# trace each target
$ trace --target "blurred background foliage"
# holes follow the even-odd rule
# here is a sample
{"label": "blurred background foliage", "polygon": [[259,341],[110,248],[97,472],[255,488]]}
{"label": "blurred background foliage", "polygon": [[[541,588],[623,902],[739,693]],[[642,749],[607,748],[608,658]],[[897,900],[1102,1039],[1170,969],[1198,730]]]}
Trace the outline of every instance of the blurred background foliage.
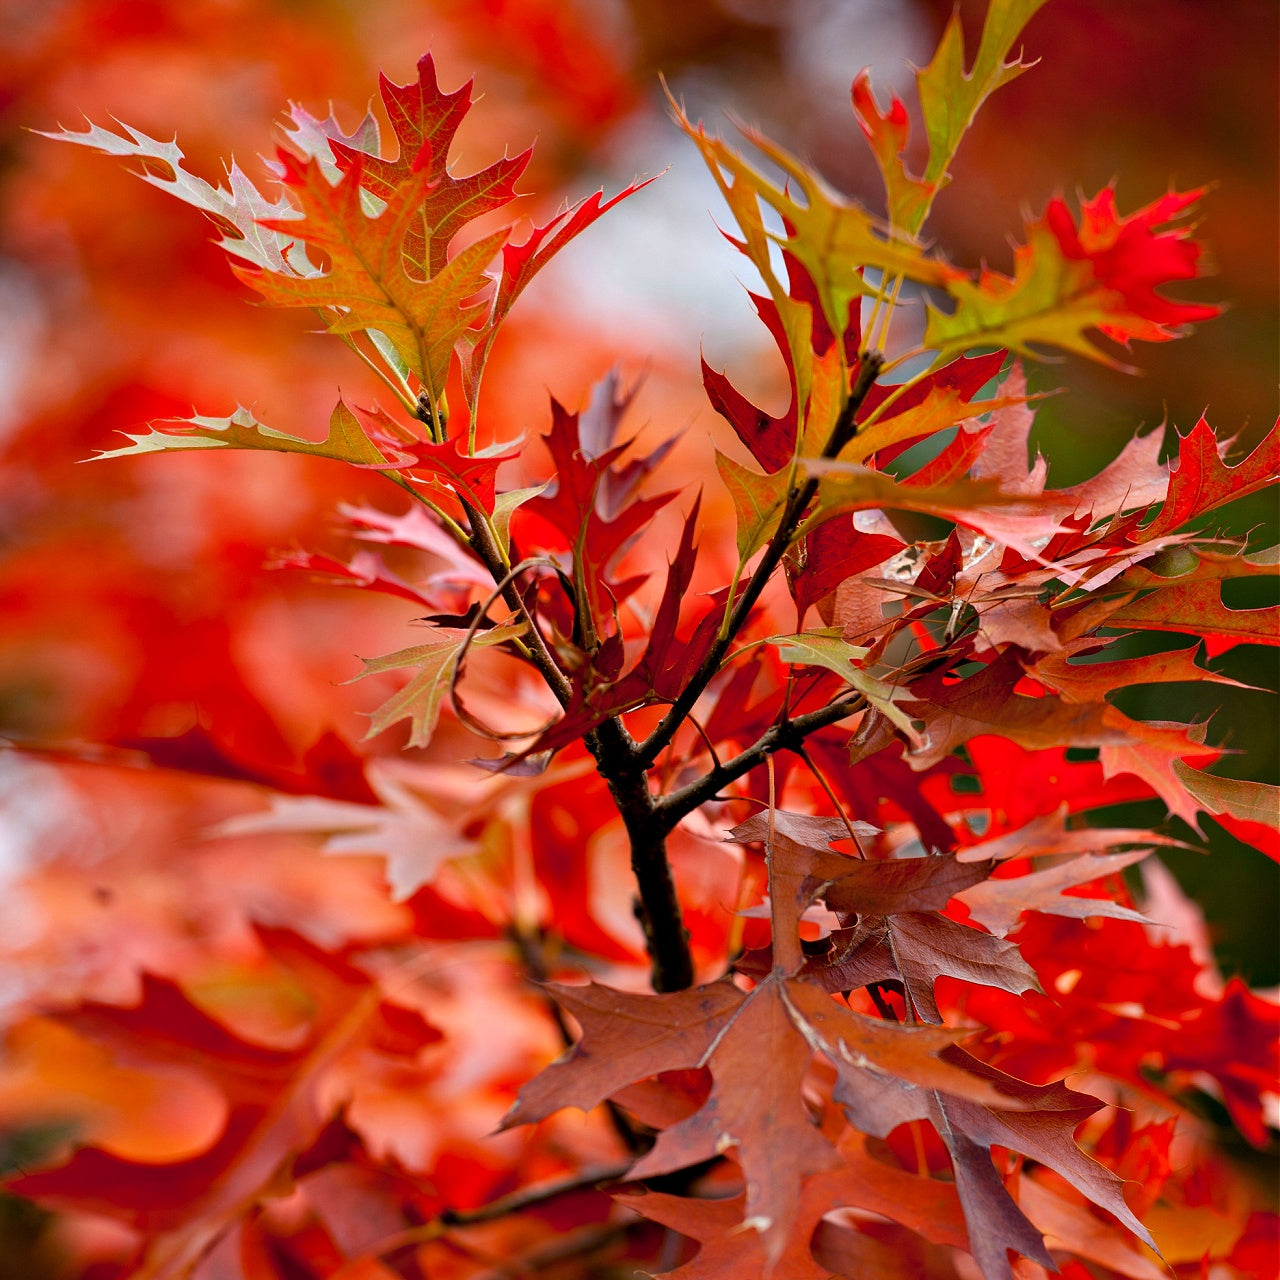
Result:
{"label": "blurred background foliage", "polygon": [[[403,83],[429,48],[449,89],[474,74],[486,102],[467,119],[456,156],[465,171],[536,139],[529,213],[671,167],[660,181],[605,220],[533,288],[501,343],[488,388],[487,421],[505,434],[544,428],[548,390],[574,405],[613,363],[646,374],[639,410],[662,430],[721,431],[698,386],[698,346],[758,395],[782,395],[781,373],[739,285],[743,262],[717,233],[718,199],[690,146],[667,118],[656,76],[718,129],[734,114],[810,160],[834,186],[878,209],[878,179],[849,110],[848,83],[867,64],[879,91],[912,100],[909,61],[925,63],[952,8],[949,0],[93,0],[0,6],[0,734],[44,742],[126,742],[217,718],[221,735],[270,768],[370,706],[368,690],[337,684],[352,673],[347,654],[396,647],[400,615],[261,567],[275,548],[341,549],[333,504],[361,498],[338,467],[269,457],[131,459],[102,467],[74,465],[126,428],[168,414],[225,413],[242,401],[280,430],[318,433],[336,392],[372,396],[364,371],[292,314],[252,311],[200,218],[103,159],[27,132],[115,116],[159,138],[177,134],[194,170],[213,180],[231,152],[252,172],[287,99],[354,126],[381,70]],[[1217,271],[1182,296],[1228,303],[1227,313],[1187,340],[1134,352],[1139,377],[1076,361],[1033,368],[1033,386],[1062,391],[1042,404],[1036,438],[1059,485],[1096,472],[1135,429],[1187,432],[1202,412],[1249,448],[1277,413],[1277,7],[1268,0],[1050,0],[1027,29],[1026,53],[1042,63],[993,98],[961,151],[954,186],[940,197],[930,233],[957,263],[1011,267],[1010,236],[1056,192],[1090,195],[1115,178],[1122,212],[1176,189],[1207,186],[1202,230]],[[1280,880],[1275,866],[1206,822],[1215,856],[1171,859],[1213,924],[1225,967],[1265,986],[1280,981],[1275,942]],[[1277,756],[1276,698],[1252,689],[1178,686],[1144,691],[1127,710],[1152,718],[1216,715],[1209,733],[1232,748],[1221,771],[1274,782]],[[58,828],[58,804],[16,763],[0,776],[9,821],[0,840],[0,878],[14,877]],[[1263,547],[1277,541],[1274,494],[1231,510],[1228,531]],[[1274,692],[1274,652],[1247,647],[1230,654],[1230,675]],[[960,5],[967,31],[976,34],[985,4]]]}

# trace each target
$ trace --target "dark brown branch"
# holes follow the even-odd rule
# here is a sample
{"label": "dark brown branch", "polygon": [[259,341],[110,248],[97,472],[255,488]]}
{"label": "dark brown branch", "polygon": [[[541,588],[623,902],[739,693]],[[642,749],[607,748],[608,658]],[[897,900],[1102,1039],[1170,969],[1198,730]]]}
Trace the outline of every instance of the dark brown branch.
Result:
{"label": "dark brown branch", "polygon": [[[586,735],[585,743],[611,793],[624,824],[631,847],[631,862],[639,893],[637,911],[652,963],[652,980],[656,991],[685,990],[693,981],[692,959],[665,848],[666,829],[657,813],[644,768],[636,766],[636,745],[620,720],[614,716]],[[530,619],[530,658],[563,707],[569,704],[572,691],[568,678],[555,661],[544,638]],[[471,528],[471,544],[497,584],[509,575],[480,513],[463,503]],[[514,612],[525,613],[525,606],[514,583],[508,582],[502,598]]]}
{"label": "dark brown branch", "polygon": [[656,992],[682,991],[694,983],[692,958],[666,850],[666,836],[674,824],[667,823],[649,787],[645,769],[634,764],[634,743],[619,722],[612,720],[602,724],[587,737],[587,745],[596,760],[598,770],[608,786],[629,838],[632,870],[639,890],[635,913],[644,933],[652,964],[651,981]]}
{"label": "dark brown branch", "polygon": [[626,1175],[633,1161],[616,1165],[599,1167],[553,1181],[524,1188],[470,1210],[445,1209],[439,1215],[420,1225],[407,1228],[381,1240],[368,1251],[368,1256],[383,1259],[426,1242],[442,1239],[449,1229],[495,1220],[514,1215],[561,1197],[597,1187],[601,1184],[619,1181]]}
{"label": "dark brown branch", "polygon": [[[817,491],[818,479],[809,476],[790,491],[778,527],[734,606],[725,635],[715,641],[694,676],[645,743],[637,744],[616,715],[598,726],[583,739],[612,795],[626,831],[638,893],[636,910],[652,965],[651,980],[656,992],[671,992],[689,988],[694,979],[691,951],[666,850],[666,837],[682,817],[776,750],[803,742],[804,734],[841,718],[860,705],[855,698],[773,726],[754,746],[729,763],[716,762],[709,774],[692,785],[661,799],[654,798],[646,774],[706,688],[790,544],[795,528]],[[856,414],[884,364],[879,353],[863,353],[856,378],[822,455],[833,458],[856,431]],[[569,705],[571,684],[530,618],[530,657],[563,707]],[[486,522],[469,506],[464,505],[471,527],[471,544],[498,584],[508,577],[499,549],[494,545]],[[508,582],[502,597],[515,612],[526,613],[515,584]]]}

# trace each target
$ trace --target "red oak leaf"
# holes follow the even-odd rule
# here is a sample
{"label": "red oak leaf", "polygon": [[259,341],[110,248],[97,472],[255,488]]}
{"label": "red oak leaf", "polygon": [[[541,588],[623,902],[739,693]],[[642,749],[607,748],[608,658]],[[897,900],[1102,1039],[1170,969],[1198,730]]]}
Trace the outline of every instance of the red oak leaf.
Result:
{"label": "red oak leaf", "polygon": [[930,307],[924,344],[939,351],[942,358],[979,344],[992,344],[1030,355],[1040,346],[1057,347],[1109,363],[1115,363],[1087,333],[1093,329],[1126,346],[1130,340],[1163,341],[1178,336],[1178,327],[1219,315],[1218,306],[1170,301],[1155,291],[1164,284],[1195,278],[1199,273],[1200,250],[1186,226],[1169,226],[1195,202],[1203,191],[1168,195],[1125,218],[1117,216],[1113,189],[1108,187],[1082,206],[1079,228],[1061,197],[1051,200],[1041,218],[1027,224],[1027,242],[1015,251],[1015,274],[1011,279],[986,270],[976,280],[952,279],[944,285],[957,304],[950,315]]}

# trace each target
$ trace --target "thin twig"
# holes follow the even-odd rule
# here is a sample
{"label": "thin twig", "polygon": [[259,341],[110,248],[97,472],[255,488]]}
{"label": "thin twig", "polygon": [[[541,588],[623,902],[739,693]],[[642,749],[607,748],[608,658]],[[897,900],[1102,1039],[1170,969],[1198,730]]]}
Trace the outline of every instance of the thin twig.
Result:
{"label": "thin twig", "polygon": [[[506,573],[477,611],[466,631],[453,663],[448,692],[451,708],[459,720],[474,732],[495,741],[514,740],[539,736],[555,723],[559,716],[554,716],[544,724],[534,729],[511,731],[495,730],[484,724],[462,705],[457,692],[465,659],[478,631],[485,620],[488,610],[520,574],[531,568],[547,567],[555,571],[558,567],[547,557],[532,557],[521,561]],[[531,631],[535,622],[526,610],[522,610],[526,627]]]}
{"label": "thin twig", "polygon": [[702,739],[712,760],[714,767],[722,767],[722,762],[711,739],[706,730],[698,719],[690,713],[687,718]]}
{"label": "thin twig", "polygon": [[656,807],[670,829],[700,805],[714,798],[722,788],[765,761],[776,751],[801,745],[808,735],[864,708],[866,704],[862,694],[850,693],[817,710],[784,722],[775,723],[750,747],[683,788],[658,798]]}
{"label": "thin twig", "polygon": [[806,747],[802,743],[792,748],[794,754],[798,755],[819,783],[847,829],[850,838],[859,857],[866,857],[852,822],[840,800],[835,794],[829,782],[816,765]]}
{"label": "thin twig", "polygon": [[[502,597],[511,610],[525,618],[529,625],[530,655],[534,665],[561,706],[567,706],[571,697],[571,686],[568,679],[557,663],[535,621],[530,615],[523,598],[512,581],[502,589]],[[495,583],[501,582],[508,574],[508,567],[494,539],[487,517],[465,500],[460,499],[472,531],[468,543],[484,564]]]}
{"label": "thin twig", "polygon": [[563,1196],[622,1179],[630,1168],[629,1163],[600,1167],[550,1182],[527,1187],[470,1210],[446,1209],[428,1221],[385,1237],[366,1252],[365,1256],[372,1258],[386,1257],[402,1250],[441,1239],[449,1229],[491,1221],[514,1215]]}

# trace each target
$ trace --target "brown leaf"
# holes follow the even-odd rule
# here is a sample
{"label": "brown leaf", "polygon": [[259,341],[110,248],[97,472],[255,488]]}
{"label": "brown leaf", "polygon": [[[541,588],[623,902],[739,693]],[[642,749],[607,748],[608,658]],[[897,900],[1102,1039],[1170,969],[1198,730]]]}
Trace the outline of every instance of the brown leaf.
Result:
{"label": "brown leaf", "polygon": [[806,972],[830,991],[845,991],[884,981],[900,980],[919,1016],[937,1025],[942,1022],[933,994],[933,981],[943,975],[1020,994],[1041,989],[1035,974],[1015,944],[959,923],[937,913],[903,913],[890,917],[861,919],[855,928],[833,932],[831,953],[811,960]]}
{"label": "brown leaf", "polygon": [[856,1013],[809,980],[792,981],[780,989],[808,1040],[832,1062],[842,1082],[864,1084],[869,1072],[926,1090],[940,1090],[994,1105],[1019,1105],[966,1072],[956,1069],[941,1053],[970,1032],[964,1029],[900,1025]]}
{"label": "brown leaf", "polygon": [[948,1050],[948,1058],[986,1079],[1024,1104],[1023,1109],[998,1111],[960,1099],[946,1099],[949,1122],[976,1141],[1017,1151],[1055,1171],[1087,1198],[1119,1219],[1130,1231],[1150,1247],[1155,1248],[1150,1235],[1128,1207],[1123,1196],[1124,1181],[1081,1150],[1073,1139],[1076,1128],[1103,1105],[1098,1099],[1074,1091],[1061,1083],[1039,1086],[1020,1081],[972,1058],[961,1050]]}
{"label": "brown leaf", "polygon": [[643,994],[624,992],[593,983],[584,987],[552,986],[549,991],[577,1020],[584,1031],[577,1045],[521,1088],[517,1101],[503,1119],[501,1129],[536,1121],[569,1104],[587,1111],[626,1086],[660,1072],[702,1066],[715,1039],[747,998],[726,978],[713,985],[670,994]]}
{"label": "brown leaf", "polygon": [[904,711],[925,722],[925,745],[907,753],[913,769],[924,769],[946,758],[958,746],[979,734],[995,734],[1032,749],[1066,745],[1103,747],[1126,745],[1130,740],[1125,728],[1132,723],[1105,704],[1074,704],[1052,697],[1035,697],[1014,691],[1022,670],[1009,654],[954,684],[934,674],[911,684],[910,699],[902,701]]}
{"label": "brown leaf", "polygon": [[940,911],[954,895],[986,878],[990,873],[990,865],[979,862],[962,862],[949,855],[858,862],[838,880],[824,887],[821,895],[832,910],[875,916]]}

